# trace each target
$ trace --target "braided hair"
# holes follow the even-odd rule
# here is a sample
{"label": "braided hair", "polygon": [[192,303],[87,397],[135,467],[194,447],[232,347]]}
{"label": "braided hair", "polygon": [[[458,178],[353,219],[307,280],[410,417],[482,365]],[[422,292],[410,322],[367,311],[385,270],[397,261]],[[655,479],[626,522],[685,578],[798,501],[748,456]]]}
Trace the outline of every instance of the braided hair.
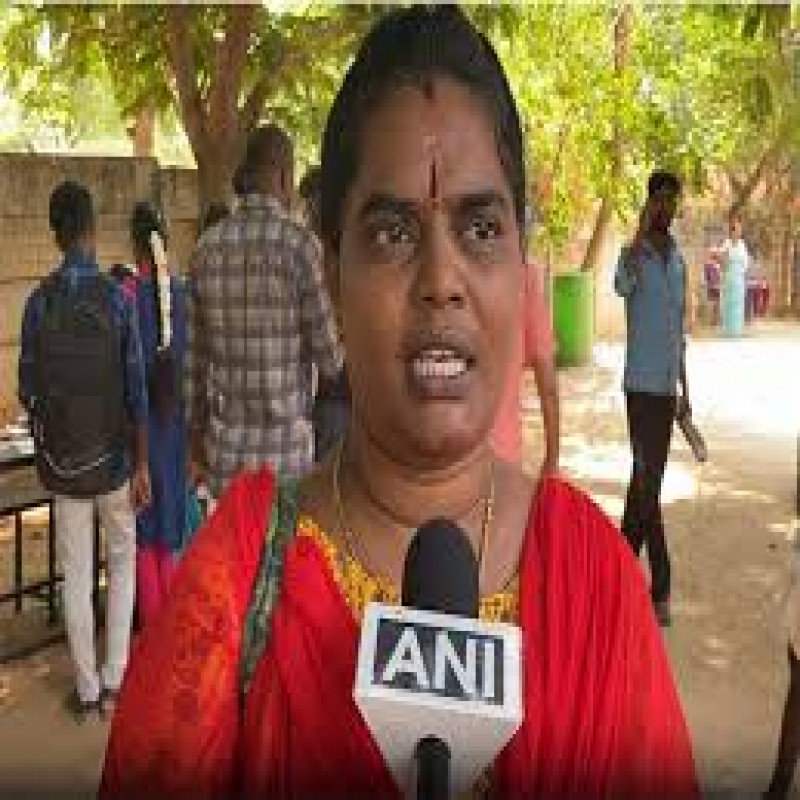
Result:
{"label": "braided hair", "polygon": [[130,222],[130,234],[137,256],[143,258],[151,268],[153,277],[154,294],[159,348],[168,345],[163,327],[161,287],[156,274],[158,267],[152,244],[152,233],[157,233],[166,247],[166,228],[163,221],[155,207],[147,201],[139,201],[134,207]]}
{"label": "braided hair", "polygon": [[140,201],[134,207],[130,222],[131,239],[138,257],[144,259],[151,268],[157,345],[154,361],[148,375],[148,387],[151,404],[163,419],[167,419],[172,415],[177,404],[179,383],[171,338],[172,318],[171,283],[168,271],[165,276],[154,248],[154,238],[161,248],[166,246],[166,227],[161,216],[153,205],[146,201]]}

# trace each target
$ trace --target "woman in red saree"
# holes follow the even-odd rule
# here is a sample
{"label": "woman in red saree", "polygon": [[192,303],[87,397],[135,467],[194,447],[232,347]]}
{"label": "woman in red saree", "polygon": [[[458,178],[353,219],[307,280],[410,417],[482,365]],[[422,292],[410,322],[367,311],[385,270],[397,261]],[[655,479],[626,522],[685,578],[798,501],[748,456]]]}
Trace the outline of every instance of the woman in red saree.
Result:
{"label": "woman in red saree", "polygon": [[[458,522],[479,554],[482,618],[517,622],[523,634],[525,720],[475,788],[476,794],[494,797],[605,798],[698,797],[689,738],[643,578],[620,535],[591,501],[559,479],[546,479],[538,490],[516,466],[497,459],[488,443],[517,331],[525,206],[521,132],[516,109],[496,55],[456,7],[415,7],[389,13],[366,39],[332,108],[324,138],[322,222],[332,293],[341,324],[352,397],[352,419],[342,446],[298,485],[277,484],[267,470],[236,479],[182,561],[165,614],[143,635],[134,652],[113,723],[100,793],[104,797],[400,797],[382,757],[352,699],[361,610],[369,600],[395,601],[406,549],[414,530],[426,520],[442,516]],[[283,553],[279,584],[269,583],[277,552]]]}

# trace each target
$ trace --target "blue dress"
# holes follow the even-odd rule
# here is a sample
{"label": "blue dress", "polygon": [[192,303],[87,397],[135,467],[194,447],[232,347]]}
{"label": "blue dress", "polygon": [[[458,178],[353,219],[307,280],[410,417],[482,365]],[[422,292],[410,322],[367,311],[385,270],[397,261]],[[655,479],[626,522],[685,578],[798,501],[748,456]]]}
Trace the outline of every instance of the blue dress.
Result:
{"label": "blue dress", "polygon": [[735,243],[731,242],[727,243],[721,290],[721,318],[724,335],[731,337],[738,337],[742,335],[745,321],[746,277],[749,260],[749,256],[744,242],[740,239]]}
{"label": "blue dress", "polygon": [[[137,516],[137,545],[142,546],[160,546],[178,554],[183,549],[187,536],[187,437],[184,409],[180,391],[186,348],[186,306],[182,284],[174,277],[170,280],[171,296],[172,326],[171,344],[176,374],[176,387],[179,399],[172,414],[166,420],[154,412],[152,400],[148,417],[148,448],[152,503]],[[144,268],[136,281],[136,298],[138,317],[146,374],[151,375],[156,358],[158,327],[154,281]]]}

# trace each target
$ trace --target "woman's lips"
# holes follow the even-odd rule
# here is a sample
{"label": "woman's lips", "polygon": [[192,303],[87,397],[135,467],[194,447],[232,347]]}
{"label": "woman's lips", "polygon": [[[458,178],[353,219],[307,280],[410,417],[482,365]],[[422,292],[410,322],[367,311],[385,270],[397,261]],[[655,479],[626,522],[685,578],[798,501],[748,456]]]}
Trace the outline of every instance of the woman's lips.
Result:
{"label": "woman's lips", "polygon": [[415,376],[420,379],[437,378],[456,378],[463,374],[468,368],[467,359],[452,350],[427,350],[416,356],[411,362]]}
{"label": "woman's lips", "polygon": [[464,397],[470,386],[473,375],[474,358],[458,348],[437,347],[422,348],[405,360],[407,379],[414,395],[424,400],[458,400]]}

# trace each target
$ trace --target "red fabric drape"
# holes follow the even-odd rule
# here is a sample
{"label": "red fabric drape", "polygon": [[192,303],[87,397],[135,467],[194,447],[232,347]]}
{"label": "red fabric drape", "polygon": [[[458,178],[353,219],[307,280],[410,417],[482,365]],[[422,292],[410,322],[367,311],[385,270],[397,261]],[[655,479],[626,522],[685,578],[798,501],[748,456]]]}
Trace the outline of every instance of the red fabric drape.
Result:
{"label": "red fabric drape", "polygon": [[[227,795],[236,787],[247,797],[358,796],[395,797],[396,790],[352,699],[358,637],[357,626],[314,541],[300,536],[286,553],[284,592],[274,610],[270,643],[251,684],[243,720],[239,719],[236,697],[239,640],[253,571],[258,561],[258,531],[263,536],[265,516],[255,510],[257,496],[271,493],[271,482],[265,476],[237,485],[191,551],[166,615],[145,637],[133,659],[112,731],[102,790],[108,798],[182,791],[196,797]],[[557,479],[546,482],[532,511],[520,579],[520,619],[524,639],[525,723],[494,764],[494,794],[499,797],[589,798],[698,798],[689,738],[642,576],[619,533],[589,500]],[[192,685],[192,703],[179,701]]]}
{"label": "red fabric drape", "polygon": [[356,623],[316,544],[307,537],[299,537],[286,553],[284,593],[273,614],[270,648],[258,666],[248,698],[243,734],[242,768],[246,796],[268,798],[331,797],[398,798],[397,790],[380,754],[352,699],[359,635]]}
{"label": "red fabric drape", "polygon": [[131,798],[191,797],[197,799],[229,796],[235,777],[239,717],[238,706],[238,665],[243,622],[260,556],[273,490],[273,480],[267,471],[254,475],[244,475],[235,480],[204,528],[197,535],[178,568],[169,597],[161,615],[143,633],[133,649],[115,713],[107,749],[99,796],[113,800]]}
{"label": "red fabric drape", "polygon": [[495,762],[495,795],[499,797],[581,798],[699,798],[689,736],[650,599],[641,572],[620,533],[588,498],[558,479],[546,482],[533,510],[520,579],[520,624],[523,630],[525,723]]}

